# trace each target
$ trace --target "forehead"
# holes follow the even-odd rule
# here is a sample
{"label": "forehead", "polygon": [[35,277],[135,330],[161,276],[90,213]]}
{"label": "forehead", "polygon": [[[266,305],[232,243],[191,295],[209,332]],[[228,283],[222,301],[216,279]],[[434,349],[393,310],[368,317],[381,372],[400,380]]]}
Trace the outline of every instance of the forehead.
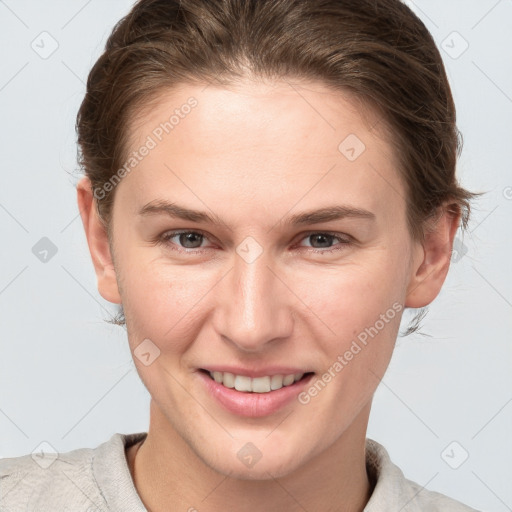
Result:
{"label": "forehead", "polygon": [[217,207],[233,206],[234,194],[241,204],[258,201],[262,210],[279,205],[287,209],[303,196],[301,206],[315,205],[321,197],[333,200],[359,201],[358,206],[370,209],[403,202],[403,189],[397,170],[395,155],[383,132],[385,124],[377,114],[350,95],[340,93],[318,83],[299,83],[281,81],[272,83],[240,83],[229,87],[201,84],[182,84],[174,90],[163,93],[144,109],[130,127],[130,151],[136,151],[151,139],[152,148],[123,181],[122,187],[134,203],[154,199],[156,194],[184,192],[199,206],[197,200],[200,195],[215,193]]}
{"label": "forehead", "polygon": [[[187,138],[187,144],[195,143],[190,138],[192,129],[197,143],[195,149],[211,153],[229,148],[234,151],[243,150],[256,144],[302,149],[301,154],[305,156],[337,147],[343,134],[354,133],[362,138],[369,131],[375,139],[384,135],[373,128],[384,121],[360,100],[347,92],[334,91],[322,83],[282,81],[260,83],[246,81],[226,86],[217,86],[213,84],[181,84],[169,91],[162,91],[143,108],[128,130],[131,148],[142,138],[173,117],[171,132],[163,135],[171,135],[178,146]],[[187,107],[187,103],[192,97],[196,106],[191,109]]]}

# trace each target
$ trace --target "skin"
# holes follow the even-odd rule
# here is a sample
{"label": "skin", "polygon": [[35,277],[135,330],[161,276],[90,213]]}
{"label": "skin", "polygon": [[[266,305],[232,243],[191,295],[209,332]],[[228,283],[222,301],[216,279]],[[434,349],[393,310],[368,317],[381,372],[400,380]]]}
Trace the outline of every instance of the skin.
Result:
{"label": "skin", "polygon": [[[406,225],[405,194],[383,121],[352,98],[313,82],[292,85],[287,81],[260,84],[248,80],[229,87],[184,84],[166,93],[130,127],[130,147],[136,150],[169,113],[194,96],[199,104],[116,186],[112,220],[112,244],[97,214],[89,180],[84,177],[78,185],[78,202],[101,295],[108,301],[123,305],[131,351],[148,337],[162,352],[148,367],[134,357],[136,369],[151,395],[149,435],[135,456],[136,447],[126,451],[134,482],[144,504],[153,512],[194,508],[201,511],[231,510],[235,502],[237,511],[362,511],[372,492],[365,466],[365,437],[373,394],[389,363],[399,328],[401,311],[305,406],[296,400],[272,415],[245,419],[222,408],[207,392],[196,370],[210,364],[256,365],[287,364],[323,375],[364,329],[372,326],[394,303],[415,308],[427,305],[438,295],[449,268],[453,239],[461,218],[444,210],[423,243],[413,241]],[[346,218],[298,227],[286,225],[288,216],[329,205],[349,205],[374,212],[376,219]],[[140,208],[158,198],[219,216],[223,224],[183,221],[164,214],[139,216]],[[356,134],[367,148],[355,161],[349,161],[337,148],[348,134]],[[249,264],[235,251],[247,236],[254,238],[264,252]],[[236,453],[249,441],[263,454],[251,469],[240,462]],[[206,235],[188,242],[177,236],[160,245],[153,240],[166,232],[184,229]],[[310,234],[329,232],[353,240],[349,245],[334,238],[326,243]]]}

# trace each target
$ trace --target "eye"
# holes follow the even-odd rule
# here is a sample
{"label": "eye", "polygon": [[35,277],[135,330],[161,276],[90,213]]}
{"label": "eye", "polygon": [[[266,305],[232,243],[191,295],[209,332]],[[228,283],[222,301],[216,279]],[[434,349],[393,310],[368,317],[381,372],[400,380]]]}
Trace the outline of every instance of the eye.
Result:
{"label": "eye", "polygon": [[[349,235],[341,236],[335,233],[321,232],[311,232],[301,239],[312,241],[316,246],[311,245],[313,252],[319,253],[332,252],[342,250],[346,246],[352,244]],[[332,248],[332,243],[337,240],[339,243]]]}
{"label": "eye", "polygon": [[[198,250],[204,248],[203,242],[209,239],[202,232],[196,231],[191,231],[182,230],[178,231],[168,231],[159,236],[155,241],[159,244],[164,244],[179,252],[191,253],[203,252]],[[300,240],[308,240],[312,242],[310,252],[321,253],[327,253],[341,250],[346,246],[351,244],[351,239],[348,235],[340,236],[340,234],[324,232],[312,232],[307,234]],[[339,241],[332,249],[334,241]]]}
{"label": "eye", "polygon": [[[157,242],[160,243],[178,247],[177,251],[184,252],[198,252],[193,249],[200,249],[202,242],[207,238],[203,233],[196,231],[183,231],[170,231],[163,234],[158,238]],[[176,242],[172,240],[176,238]],[[181,246],[182,249],[178,248]]]}

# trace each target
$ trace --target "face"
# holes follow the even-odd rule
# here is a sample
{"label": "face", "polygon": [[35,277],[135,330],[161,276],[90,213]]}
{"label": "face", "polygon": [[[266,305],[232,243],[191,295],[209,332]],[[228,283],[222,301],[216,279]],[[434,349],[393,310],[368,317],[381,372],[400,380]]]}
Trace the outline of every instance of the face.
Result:
{"label": "face", "polygon": [[[178,434],[207,465],[222,473],[243,478],[263,478],[268,472],[277,477],[291,472],[331,447],[356,424],[365,426],[372,396],[390,360],[418,252],[406,226],[405,193],[391,148],[382,133],[383,123],[351,98],[314,83],[293,86],[280,82],[269,85],[246,84],[230,87],[184,85],[164,96],[131,127],[130,150],[145,153],[116,187],[112,221],[113,254],[116,282],[100,281],[100,293],[109,300],[122,302],[135,365],[158,411],[150,427]],[[302,377],[293,384],[267,392],[258,393],[283,384],[278,375]],[[227,372],[236,375],[235,387],[254,386],[255,392],[236,391]],[[252,467],[241,462],[259,454],[262,458]],[[171,129],[165,123],[176,110]]]}

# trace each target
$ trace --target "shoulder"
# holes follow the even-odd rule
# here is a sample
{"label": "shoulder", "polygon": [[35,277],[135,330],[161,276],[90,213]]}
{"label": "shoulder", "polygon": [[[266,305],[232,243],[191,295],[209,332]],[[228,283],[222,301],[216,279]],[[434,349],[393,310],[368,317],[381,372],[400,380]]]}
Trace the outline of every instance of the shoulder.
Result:
{"label": "shoulder", "polygon": [[375,487],[368,503],[364,510],[366,512],[376,512],[384,510],[401,510],[405,512],[421,512],[425,511],[432,512],[478,512],[477,510],[438,492],[428,490],[417,483],[405,478],[403,473],[390,459],[389,455],[383,446],[371,439],[367,439],[366,446],[366,452],[367,470],[370,476],[374,479]]}
{"label": "shoulder", "polygon": [[[477,510],[443,494],[433,491],[425,489],[424,487],[415,482],[405,479],[405,484],[409,489],[409,493],[418,510],[422,510],[435,512],[439,511],[462,512],[478,512]],[[415,510],[415,508],[411,508],[411,510]]]}
{"label": "shoulder", "polygon": [[99,453],[107,454],[123,450],[127,436],[122,434],[114,434],[110,439],[96,448],[82,448],[62,453],[35,453],[12,458],[0,458],[0,509],[4,512],[13,512],[23,510],[42,512],[59,510],[59,512],[96,512],[108,510],[105,500],[96,479],[93,463]]}

